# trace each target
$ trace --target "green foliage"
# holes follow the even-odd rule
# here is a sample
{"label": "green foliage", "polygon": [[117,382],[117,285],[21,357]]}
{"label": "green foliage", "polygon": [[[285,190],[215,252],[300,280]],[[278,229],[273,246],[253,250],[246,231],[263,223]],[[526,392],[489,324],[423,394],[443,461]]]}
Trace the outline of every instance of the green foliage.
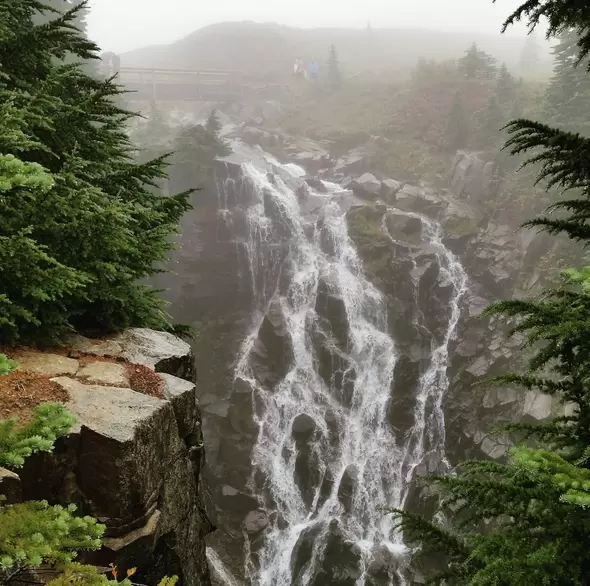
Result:
{"label": "green foliage", "polygon": [[496,72],[495,59],[483,51],[479,49],[474,42],[469,49],[465,53],[464,57],[460,58],[457,65],[460,73],[464,75],[468,79],[489,79],[493,78]]}
{"label": "green foliage", "polygon": [[506,117],[499,103],[497,96],[494,93],[489,99],[486,107],[475,114],[475,130],[473,139],[474,145],[477,149],[493,150],[502,139],[501,129],[506,125]]}
{"label": "green foliage", "polygon": [[562,130],[581,133],[586,135],[590,135],[590,121],[588,115],[590,107],[590,76],[586,74],[587,59],[578,64],[578,36],[575,31],[567,29],[559,37],[559,41],[553,49],[555,60],[554,74],[545,95],[545,119]]}
{"label": "green foliage", "polygon": [[507,68],[505,64],[502,64],[497,79],[495,91],[495,95],[499,104],[502,105],[510,105],[514,104],[517,98],[517,86],[516,81]]}
{"label": "green foliage", "polygon": [[463,100],[460,92],[457,92],[453,101],[445,133],[445,145],[451,150],[455,151],[466,147],[469,139],[469,125],[466,114]]}
{"label": "green foliage", "polygon": [[14,360],[9,359],[5,354],[0,353],[0,375],[9,373],[18,367],[18,363]]}
{"label": "green foliage", "polygon": [[0,135],[0,151],[3,155],[0,172],[0,343],[51,341],[73,329],[116,330],[131,326],[143,326],[169,330],[170,322],[155,291],[138,283],[156,272],[158,263],[166,259],[170,248],[170,236],[176,232],[180,217],[188,207],[187,193],[166,198],[150,187],[166,174],[163,158],[138,164],[131,159],[132,149],[124,126],[134,115],[118,107],[113,100],[122,93],[112,81],[92,79],[77,62],[65,64],[61,59],[72,54],[78,61],[94,59],[99,49],[76,30],[76,22],[86,5],[80,4],[64,15],[38,26],[33,22],[38,4],[32,0],[19,0],[0,10],[0,60],[3,66],[0,82],[0,124],[5,131]]}
{"label": "green foliage", "polygon": [[15,419],[0,420],[0,465],[11,468],[20,467],[24,464],[25,459],[34,453],[41,451],[48,452],[52,450],[55,440],[67,434],[76,419],[68,413],[63,405],[58,403],[44,403],[36,408],[32,419],[24,425],[19,425]]}
{"label": "green foliage", "polygon": [[[587,584],[590,574],[590,316],[590,267],[562,271],[560,286],[547,290],[537,299],[504,301],[490,307],[486,313],[510,319],[513,324],[509,334],[523,337],[530,356],[527,370],[504,374],[496,379],[498,383],[515,385],[552,396],[564,413],[543,424],[515,423],[502,428],[526,440],[526,445],[513,448],[507,463],[468,461],[461,465],[456,476],[432,478],[429,482],[439,495],[441,510],[451,522],[446,526],[403,511],[393,511],[409,539],[423,545],[425,554],[435,551],[443,556],[439,569],[434,569],[428,583],[450,586],[569,586]],[[520,118],[507,125],[510,136],[508,147],[514,156],[529,155],[524,167],[536,170],[537,181],[569,193],[569,198],[553,204],[549,210],[556,215],[537,218],[525,224],[587,245],[590,241],[590,173],[587,168],[590,143],[581,136],[537,122]],[[585,4],[566,0],[530,0],[514,12],[507,24],[526,17],[533,26],[545,15],[548,19],[552,36],[574,27],[580,38],[578,56],[585,56],[590,46],[590,15]]]}
{"label": "green foliage", "polygon": [[43,562],[58,563],[70,562],[75,556],[78,550],[99,549],[101,544],[100,540],[105,528],[90,517],[75,517],[76,506],[72,505],[67,507],[51,506],[44,502],[29,501],[24,503],[0,507],[0,571],[10,572],[29,567],[39,567]]}

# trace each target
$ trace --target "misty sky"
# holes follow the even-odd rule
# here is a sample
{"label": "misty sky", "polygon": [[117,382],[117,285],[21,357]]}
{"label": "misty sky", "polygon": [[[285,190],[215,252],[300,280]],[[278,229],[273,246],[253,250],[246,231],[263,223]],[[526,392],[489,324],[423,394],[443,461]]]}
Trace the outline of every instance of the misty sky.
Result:
{"label": "misty sky", "polygon": [[[93,39],[105,50],[120,52],[152,44],[168,43],[184,36],[199,28],[216,22],[250,20],[265,22],[271,21],[289,25],[306,27],[327,26],[364,27],[369,20],[374,28],[395,26],[429,28],[444,30],[495,32],[500,30],[502,22],[512,9],[521,4],[521,0],[497,0],[496,5],[489,0],[347,0],[240,0],[90,0],[89,32]],[[519,27],[513,34],[526,32],[524,27]]]}

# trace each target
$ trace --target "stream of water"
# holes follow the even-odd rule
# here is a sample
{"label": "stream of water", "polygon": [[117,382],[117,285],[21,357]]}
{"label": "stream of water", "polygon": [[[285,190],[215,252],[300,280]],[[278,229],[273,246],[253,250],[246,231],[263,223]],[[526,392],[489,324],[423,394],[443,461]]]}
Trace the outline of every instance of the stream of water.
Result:
{"label": "stream of water", "polygon": [[[362,586],[372,585],[370,574],[377,558],[388,585],[405,584],[406,547],[391,515],[385,514],[381,507],[404,508],[416,470],[431,455],[444,467],[448,467],[445,454],[445,428],[443,402],[448,385],[447,372],[449,348],[459,321],[462,297],[467,290],[467,275],[454,255],[443,245],[441,228],[431,219],[411,213],[421,221],[423,242],[431,248],[440,267],[440,278],[451,287],[450,308],[444,332],[432,345],[428,367],[422,372],[415,399],[413,420],[400,438],[388,419],[395,365],[399,357],[394,335],[389,334],[386,301],[381,292],[366,279],[360,259],[347,231],[346,208],[341,205],[341,189],[331,184],[326,194],[312,194],[324,198],[321,227],[309,228],[309,221],[302,209],[297,195],[280,176],[301,176],[304,171],[293,165],[280,166],[272,159],[272,164],[282,172],[270,178],[266,170],[244,163],[243,172],[251,181],[257,202],[248,209],[247,220],[251,237],[245,246],[253,284],[260,282],[260,272],[265,270],[263,247],[273,226],[266,214],[270,202],[288,234],[288,282],[281,288],[276,284],[255,296],[261,313],[242,348],[234,376],[248,382],[257,394],[259,435],[253,450],[251,487],[273,514],[255,563],[248,558],[245,571],[252,586],[330,586],[329,556],[333,554],[335,534],[342,555],[349,555],[347,583]],[[291,337],[294,358],[291,370],[271,391],[257,382],[250,359],[262,315],[272,298],[279,303]],[[312,337],[321,322],[316,310],[321,281],[327,282],[345,309],[348,339],[344,346],[334,343],[333,352],[341,358],[350,391],[347,396],[341,385],[327,383],[320,375]],[[303,490],[298,465],[299,446],[293,432],[294,422],[303,415],[314,438],[307,456],[317,473],[307,496]],[[296,561],[306,541],[311,544],[299,568]],[[351,485],[348,501],[342,498],[343,483]]]}

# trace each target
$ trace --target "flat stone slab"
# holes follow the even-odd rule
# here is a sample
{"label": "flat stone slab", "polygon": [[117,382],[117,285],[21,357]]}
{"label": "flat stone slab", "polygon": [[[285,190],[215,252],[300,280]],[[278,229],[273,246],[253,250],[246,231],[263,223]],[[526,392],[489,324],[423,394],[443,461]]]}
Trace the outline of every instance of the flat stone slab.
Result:
{"label": "flat stone slab", "polygon": [[79,368],[79,364],[77,360],[55,354],[35,352],[26,352],[18,356],[19,370],[24,370],[35,373],[48,376],[69,375],[75,375]]}
{"label": "flat stone slab", "polygon": [[125,365],[118,363],[103,362],[97,361],[85,364],[78,370],[77,377],[84,377],[88,383],[98,383],[116,386],[129,386],[129,376]]}
{"label": "flat stone slab", "polygon": [[122,351],[122,346],[114,340],[94,340],[81,336],[77,335],[70,340],[71,349],[80,353],[93,356],[108,357],[114,357],[119,355]]}
{"label": "flat stone slab", "polygon": [[150,329],[134,328],[126,331],[115,339],[122,347],[123,351],[121,356],[133,363],[140,364],[154,368],[161,362],[172,359],[179,359],[191,355],[191,350],[190,345],[171,334],[164,332],[158,332]]}
{"label": "flat stone slab", "polygon": [[68,377],[58,377],[51,380],[63,388],[69,395],[67,406],[68,411],[77,418],[77,422],[72,431],[77,432],[84,426],[103,436],[122,442],[132,441],[136,430],[141,423],[152,416],[165,405],[166,401],[147,396],[127,388],[101,386],[84,384]]}
{"label": "flat stone slab", "polygon": [[166,399],[170,400],[183,395],[188,392],[195,390],[195,384],[193,383],[166,373],[159,373],[164,382],[163,392]]}

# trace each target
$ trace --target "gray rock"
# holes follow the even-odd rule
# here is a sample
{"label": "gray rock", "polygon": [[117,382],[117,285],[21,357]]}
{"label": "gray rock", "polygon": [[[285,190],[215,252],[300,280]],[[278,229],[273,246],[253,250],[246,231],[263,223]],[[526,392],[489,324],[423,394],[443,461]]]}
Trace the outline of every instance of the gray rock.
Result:
{"label": "gray rock", "polygon": [[360,177],[353,180],[351,186],[350,186],[354,193],[362,197],[367,197],[373,199],[379,196],[382,186],[381,182],[375,176],[370,173],[365,173]]}
{"label": "gray rock", "polygon": [[487,163],[479,157],[479,153],[459,151],[454,159],[451,170],[451,190],[454,195],[461,198],[483,201],[488,198],[493,196],[497,187],[494,179],[495,175],[495,165],[492,163]]}
{"label": "gray rock", "polygon": [[386,201],[393,201],[393,197],[396,193],[402,189],[403,184],[393,179],[385,179],[382,183],[382,194]]}
{"label": "gray rock", "polygon": [[189,380],[193,380],[195,376],[194,367],[194,358],[190,345],[179,338],[167,332],[158,332],[148,329],[134,328],[125,331],[114,339],[122,348],[121,356],[133,363],[146,365],[158,372],[165,372]]}
{"label": "gray rock", "polygon": [[328,190],[323,181],[317,178],[313,177],[305,177],[304,180],[307,184],[310,187],[319,193],[327,193]]}
{"label": "gray rock", "polygon": [[292,432],[294,436],[306,439],[310,437],[314,432],[316,428],[316,424],[312,417],[306,414],[300,414],[294,419],[292,427]]}
{"label": "gray rock", "polygon": [[548,419],[552,413],[552,397],[549,395],[543,394],[536,391],[527,391],[525,395],[522,414],[533,418],[540,421]]}
{"label": "gray rock", "polygon": [[69,358],[56,354],[31,351],[27,351],[19,354],[17,369],[47,376],[70,375],[76,374],[79,368],[79,364],[77,360]]}
{"label": "gray rock", "polygon": [[271,304],[259,329],[258,337],[252,351],[252,358],[257,379],[264,384],[273,385],[286,376],[290,369],[294,359],[292,343],[287,324],[279,301],[275,300]]}
{"label": "gray rock", "polygon": [[129,376],[126,368],[124,364],[98,361],[88,363],[81,366],[77,374],[78,377],[85,378],[88,383],[101,383],[114,386],[129,386]]}
{"label": "gray rock", "polygon": [[255,534],[260,532],[264,530],[269,524],[269,518],[268,514],[264,511],[259,509],[249,512],[244,521],[244,528],[248,534]]}

